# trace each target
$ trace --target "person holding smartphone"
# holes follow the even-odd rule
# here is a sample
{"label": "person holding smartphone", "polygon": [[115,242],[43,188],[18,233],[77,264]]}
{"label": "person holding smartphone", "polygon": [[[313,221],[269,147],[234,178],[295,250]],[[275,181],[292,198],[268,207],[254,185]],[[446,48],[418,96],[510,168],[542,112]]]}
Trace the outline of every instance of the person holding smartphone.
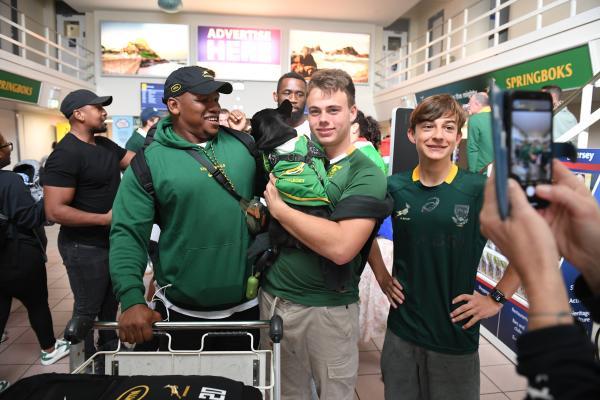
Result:
{"label": "person holding smartphone", "polygon": [[528,378],[528,399],[539,398],[552,399],[600,399],[600,364],[593,356],[593,347],[585,331],[574,323],[564,282],[557,266],[561,254],[583,273],[575,282],[575,293],[590,311],[594,321],[600,321],[600,250],[597,245],[600,240],[600,210],[595,200],[583,183],[557,160],[553,160],[554,184],[537,185],[536,195],[549,202],[549,207],[537,213],[529,203],[525,193],[513,179],[508,183],[508,196],[511,206],[510,216],[504,221],[500,217],[494,182],[490,179],[486,188],[484,204],[480,217],[482,230],[501,250],[509,259],[522,280],[529,301],[528,330],[517,341],[518,372]]}
{"label": "person holding smartphone", "polygon": [[461,129],[465,122],[465,116],[461,106],[448,93],[425,98],[411,114],[408,137],[416,146],[420,162],[415,169],[388,177],[388,190],[395,201],[392,219],[394,234],[394,261],[393,276],[401,285],[382,287],[384,291],[396,291],[402,286],[404,301],[390,311],[381,362],[386,400],[396,399],[401,393],[403,399],[479,400],[480,388],[480,377],[478,347],[479,339],[479,320],[498,314],[506,298],[510,298],[519,286],[519,279],[509,266],[489,297],[474,293],[475,277],[486,239],[480,232],[478,216],[482,206],[485,176],[458,169],[450,158],[461,139]]}

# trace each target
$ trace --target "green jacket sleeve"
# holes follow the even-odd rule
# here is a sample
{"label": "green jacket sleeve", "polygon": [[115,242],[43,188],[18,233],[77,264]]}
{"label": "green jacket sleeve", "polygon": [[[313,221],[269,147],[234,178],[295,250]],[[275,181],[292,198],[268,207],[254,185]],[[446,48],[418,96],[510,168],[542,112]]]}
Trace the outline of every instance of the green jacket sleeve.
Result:
{"label": "green jacket sleeve", "polygon": [[147,263],[147,249],[154,220],[154,208],[153,199],[142,187],[130,167],[124,174],[113,205],[110,239],[109,260],[111,279],[116,296],[121,304],[121,312],[136,304],[145,304],[143,276]]}
{"label": "green jacket sleeve", "polygon": [[480,147],[480,139],[481,133],[476,118],[470,118],[468,125],[467,148],[468,171],[478,173],[477,167]]}

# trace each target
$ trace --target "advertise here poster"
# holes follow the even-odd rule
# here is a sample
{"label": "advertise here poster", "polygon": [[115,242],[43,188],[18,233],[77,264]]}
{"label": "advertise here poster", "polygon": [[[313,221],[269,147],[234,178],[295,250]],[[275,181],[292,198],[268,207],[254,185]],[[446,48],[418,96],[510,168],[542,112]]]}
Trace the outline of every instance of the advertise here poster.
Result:
{"label": "advertise here poster", "polygon": [[243,28],[206,26],[198,26],[198,54],[197,65],[214,70],[218,79],[268,81],[277,81],[281,73],[281,55],[280,51],[281,37],[280,29]]}

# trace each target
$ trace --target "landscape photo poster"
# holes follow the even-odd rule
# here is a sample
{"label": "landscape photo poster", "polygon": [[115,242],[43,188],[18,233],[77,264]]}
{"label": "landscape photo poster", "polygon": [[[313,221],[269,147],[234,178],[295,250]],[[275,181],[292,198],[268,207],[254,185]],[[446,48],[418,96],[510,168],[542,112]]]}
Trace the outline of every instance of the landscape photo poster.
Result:
{"label": "landscape photo poster", "polygon": [[319,69],[334,68],[341,69],[349,73],[355,83],[368,83],[369,75],[370,34],[366,34],[295,30],[290,30],[290,70],[298,73],[309,79],[312,74]]}
{"label": "landscape photo poster", "polygon": [[166,77],[177,68],[189,65],[189,29],[188,25],[167,24],[120,22],[102,21],[100,35],[102,75],[145,76]]}

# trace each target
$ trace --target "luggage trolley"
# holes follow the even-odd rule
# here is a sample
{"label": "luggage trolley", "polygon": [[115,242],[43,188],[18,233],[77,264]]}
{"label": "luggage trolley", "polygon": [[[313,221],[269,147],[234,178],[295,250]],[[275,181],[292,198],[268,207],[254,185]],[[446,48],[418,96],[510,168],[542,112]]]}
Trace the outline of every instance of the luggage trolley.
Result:
{"label": "luggage trolley", "polygon": [[[227,322],[223,321],[199,322],[157,322],[153,324],[153,331],[157,334],[166,336],[168,341],[168,351],[132,351],[118,342],[117,349],[112,351],[99,351],[84,362],[83,339],[89,330],[118,330],[118,322],[94,322],[73,318],[65,332],[65,338],[71,341],[71,374],[100,373],[123,376],[138,375],[213,375],[231,379],[259,389],[263,395],[268,395],[268,399],[279,400],[281,391],[280,360],[280,349],[283,332],[283,324],[280,316],[276,315],[269,321],[243,321]],[[205,338],[212,335],[217,336],[229,336],[250,335],[252,351],[203,351]],[[198,350],[176,350],[171,348],[171,337],[166,330],[212,330],[223,330],[219,332],[205,332],[202,337],[202,347]],[[245,329],[267,329],[273,344],[273,350],[257,350],[251,334],[238,330]]]}

